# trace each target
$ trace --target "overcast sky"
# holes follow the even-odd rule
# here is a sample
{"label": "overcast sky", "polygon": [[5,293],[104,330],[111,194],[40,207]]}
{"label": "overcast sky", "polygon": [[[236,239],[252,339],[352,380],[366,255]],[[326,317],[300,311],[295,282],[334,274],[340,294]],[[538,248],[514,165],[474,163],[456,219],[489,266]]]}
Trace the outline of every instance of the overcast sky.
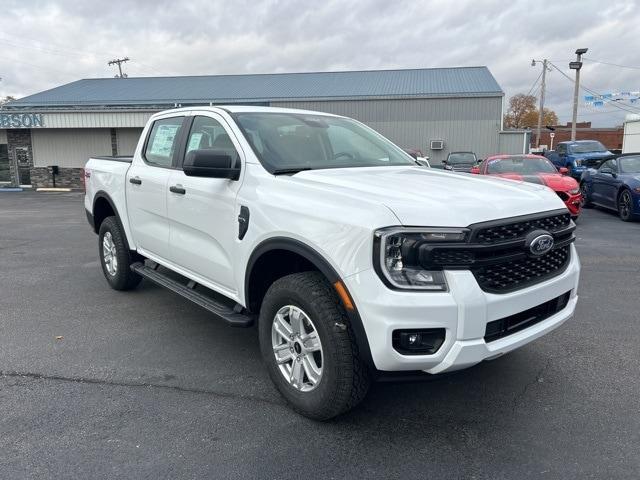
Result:
{"label": "overcast sky", "polygon": [[[167,1],[59,1],[3,0],[0,9],[0,95],[25,96],[82,78],[111,77],[116,72],[106,61],[119,56],[132,58],[124,67],[129,76],[140,76],[325,71],[367,69],[441,67],[487,65],[507,95],[530,91],[541,71],[541,66],[531,67],[531,60],[547,58],[572,77],[567,65],[578,47],[590,48],[582,72],[582,84],[598,92],[640,90],[640,2],[635,0],[531,1],[435,0],[431,1],[347,0],[318,2],[302,1],[215,1],[211,0]],[[561,123],[570,120],[573,84],[556,70],[548,73],[547,105],[558,113]],[[598,109],[580,104],[579,120],[590,120],[601,127],[621,124],[627,112],[610,106]],[[640,102],[623,107],[640,113]],[[594,60],[636,68],[628,68],[592,62]]]}

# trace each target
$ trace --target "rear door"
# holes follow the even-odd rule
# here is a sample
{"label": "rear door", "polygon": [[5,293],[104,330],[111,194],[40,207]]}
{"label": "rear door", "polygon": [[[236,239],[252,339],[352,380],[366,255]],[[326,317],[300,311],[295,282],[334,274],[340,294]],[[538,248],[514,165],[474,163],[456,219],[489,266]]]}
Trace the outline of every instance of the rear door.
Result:
{"label": "rear door", "polygon": [[[180,167],[171,172],[168,188],[167,207],[170,226],[169,238],[171,261],[175,264],[202,278],[215,286],[220,291],[229,295],[237,294],[237,285],[233,272],[233,258],[238,235],[238,213],[236,209],[236,199],[241,183],[244,167],[239,181],[226,179],[186,176]],[[222,117],[212,112],[199,112],[189,122],[190,126],[185,147],[181,153],[181,162],[189,151],[196,149],[211,149],[223,151],[244,164],[244,156],[237,140]]]}
{"label": "rear door", "polygon": [[127,173],[126,184],[127,208],[129,220],[134,240],[137,248],[160,259],[166,259],[169,254],[169,223],[167,217],[167,193],[169,178],[177,165],[177,148],[185,116],[174,116],[158,118],[149,129],[141,152],[135,155],[131,166]]}

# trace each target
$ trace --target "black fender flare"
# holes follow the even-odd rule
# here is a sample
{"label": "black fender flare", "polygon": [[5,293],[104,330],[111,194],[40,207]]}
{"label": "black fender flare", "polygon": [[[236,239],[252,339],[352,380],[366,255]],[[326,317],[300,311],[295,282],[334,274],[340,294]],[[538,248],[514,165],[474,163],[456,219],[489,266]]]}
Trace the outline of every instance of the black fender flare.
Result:
{"label": "black fender flare", "polygon": [[[244,291],[245,299],[245,303],[249,306],[249,284],[254,265],[261,256],[266,253],[273,250],[285,250],[299,255],[307,260],[317,268],[327,279],[332,285],[342,279],[330,263],[319,253],[312,247],[300,241],[285,237],[275,237],[263,241],[255,247],[249,258],[245,272],[245,287]],[[353,297],[349,294],[354,305],[354,310],[345,309],[353,330],[361,358],[372,368],[375,368],[367,336],[363,324]],[[346,285],[343,284],[346,290]]]}
{"label": "black fender flare", "polygon": [[[128,249],[131,250],[130,244],[119,213],[113,201],[107,192],[99,190],[94,196],[92,207],[92,211],[91,215],[94,221],[92,222],[94,231],[97,235],[99,232],[99,227],[95,221],[95,207],[98,200],[103,199],[109,204],[115,215],[117,221],[121,229],[124,234],[126,244]],[[86,215],[89,215],[88,211]]]}

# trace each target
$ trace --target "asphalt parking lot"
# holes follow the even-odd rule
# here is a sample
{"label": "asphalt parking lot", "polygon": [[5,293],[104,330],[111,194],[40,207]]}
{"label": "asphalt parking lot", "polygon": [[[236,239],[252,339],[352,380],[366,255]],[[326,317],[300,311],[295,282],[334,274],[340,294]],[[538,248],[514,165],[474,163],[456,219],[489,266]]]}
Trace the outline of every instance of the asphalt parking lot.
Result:
{"label": "asphalt parking lot", "polygon": [[315,423],[289,411],[273,387],[259,359],[256,329],[233,329],[215,321],[202,309],[146,281],[134,292],[120,293],[109,289],[97,262],[97,237],[88,229],[80,194],[0,193],[0,477],[8,479],[35,478],[385,478],[564,479],[639,478],[640,458],[640,223],[623,223],[611,212],[587,209],[579,221],[577,246],[584,266],[576,317],[555,332],[513,353],[454,375],[421,383],[375,384],[361,407],[328,423]]}

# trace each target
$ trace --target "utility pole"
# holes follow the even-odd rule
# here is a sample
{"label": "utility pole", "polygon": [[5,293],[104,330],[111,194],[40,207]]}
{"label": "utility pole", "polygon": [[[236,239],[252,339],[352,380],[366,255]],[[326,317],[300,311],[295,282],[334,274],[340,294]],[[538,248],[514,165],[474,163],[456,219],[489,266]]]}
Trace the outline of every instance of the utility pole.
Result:
{"label": "utility pole", "polygon": [[110,66],[116,64],[118,65],[119,73],[119,75],[116,75],[116,78],[127,78],[128,76],[127,74],[122,72],[122,63],[128,62],[130,59],[126,57],[122,59],[115,59],[108,62],[109,67]]}
{"label": "utility pole", "polygon": [[[545,95],[546,83],[546,74],[548,66],[547,65],[548,61],[549,60],[545,59],[541,62],[543,66],[541,84],[541,88],[539,106],[538,120],[536,132],[536,149],[538,149],[540,144],[541,129],[542,125],[543,117]],[[541,61],[533,59],[531,65],[534,66]]]}
{"label": "utility pole", "polygon": [[581,59],[583,54],[585,54],[588,50],[588,48],[580,48],[575,51],[577,56],[576,61],[569,63],[570,69],[576,70],[576,76],[574,88],[573,109],[573,114],[571,132],[571,140],[574,141],[576,140],[576,128],[577,118],[578,102],[579,92],[580,72],[582,65]]}

